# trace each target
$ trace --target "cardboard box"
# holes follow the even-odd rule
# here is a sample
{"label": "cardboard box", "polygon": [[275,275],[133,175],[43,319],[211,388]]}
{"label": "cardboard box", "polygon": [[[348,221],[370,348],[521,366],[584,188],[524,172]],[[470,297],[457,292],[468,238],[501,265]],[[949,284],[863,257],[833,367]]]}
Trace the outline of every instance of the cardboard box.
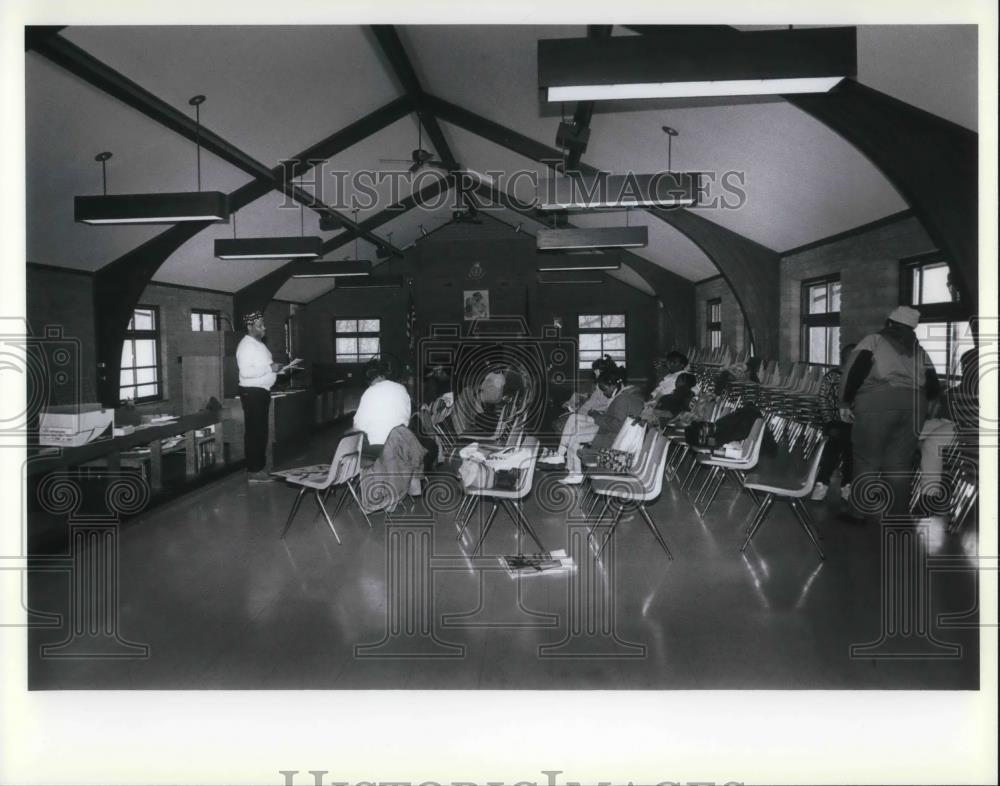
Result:
{"label": "cardboard box", "polygon": [[110,439],[114,431],[114,409],[101,409],[100,404],[82,404],[76,405],[51,407],[40,415],[39,426],[39,442],[41,446],[75,447],[99,440]]}

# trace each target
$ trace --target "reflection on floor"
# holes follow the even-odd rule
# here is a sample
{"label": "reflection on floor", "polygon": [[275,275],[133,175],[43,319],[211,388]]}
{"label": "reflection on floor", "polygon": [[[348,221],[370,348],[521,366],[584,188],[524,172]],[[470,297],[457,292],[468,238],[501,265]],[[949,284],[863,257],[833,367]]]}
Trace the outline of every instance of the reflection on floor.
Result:
{"label": "reflection on floor", "polygon": [[[540,473],[525,512],[547,549],[565,548],[576,561],[577,570],[511,579],[496,557],[517,552],[515,528],[502,509],[486,541],[483,558],[470,558],[481,525],[475,516],[463,541],[456,540],[457,485],[442,479],[403,516],[374,515],[372,529],[352,504],[337,519],[340,547],[314,505],[305,502],[285,541],[278,539],[295,492],[281,483],[249,485],[239,473],[129,521],[119,532],[118,620],[103,624],[121,640],[149,646],[146,658],[106,636],[100,653],[132,655],[124,658],[64,657],[88,652],[73,645],[70,574],[64,569],[31,574],[28,606],[33,612],[62,614],[59,626],[40,625],[29,634],[29,686],[33,689],[895,689],[976,689],[979,675],[974,524],[961,535],[946,535],[940,521],[929,519],[891,539],[878,526],[852,527],[837,520],[833,501],[811,507],[827,558],[823,563],[787,508],[779,503],[745,555],[738,553],[751,502],[728,484],[705,519],[695,513],[687,494],[670,483],[650,510],[676,559],[669,562],[640,518],[626,518],[599,562],[587,546],[586,528],[553,473]],[[336,439],[330,432],[319,435],[295,464],[327,461]],[[901,597],[894,579],[883,583],[886,567],[914,566],[911,596]],[[889,559],[883,560],[883,539],[890,544]]]}

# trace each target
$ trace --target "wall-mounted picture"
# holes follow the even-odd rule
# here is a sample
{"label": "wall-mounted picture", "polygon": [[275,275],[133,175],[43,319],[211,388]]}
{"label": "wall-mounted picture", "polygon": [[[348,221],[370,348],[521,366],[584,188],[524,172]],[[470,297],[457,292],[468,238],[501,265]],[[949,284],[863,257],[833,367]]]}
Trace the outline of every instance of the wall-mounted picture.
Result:
{"label": "wall-mounted picture", "polygon": [[490,303],[488,290],[468,290],[463,292],[464,310],[464,320],[470,320],[482,319],[490,317]]}

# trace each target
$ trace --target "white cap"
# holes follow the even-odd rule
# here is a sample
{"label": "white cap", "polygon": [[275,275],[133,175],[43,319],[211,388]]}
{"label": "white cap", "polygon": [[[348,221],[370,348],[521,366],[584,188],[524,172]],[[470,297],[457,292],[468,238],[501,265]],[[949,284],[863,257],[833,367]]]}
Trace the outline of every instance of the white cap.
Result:
{"label": "white cap", "polygon": [[908,326],[913,330],[919,325],[920,319],[920,312],[916,309],[906,306],[899,306],[888,315],[889,320]]}

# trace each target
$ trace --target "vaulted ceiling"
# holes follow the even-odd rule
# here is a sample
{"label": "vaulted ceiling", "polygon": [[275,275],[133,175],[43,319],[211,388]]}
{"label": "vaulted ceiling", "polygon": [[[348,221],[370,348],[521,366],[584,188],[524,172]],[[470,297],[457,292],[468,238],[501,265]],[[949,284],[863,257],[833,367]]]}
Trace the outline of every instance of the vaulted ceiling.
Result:
{"label": "vaulted ceiling", "polygon": [[[369,28],[348,26],[290,27],[68,27],[58,34],[182,113],[193,115],[187,99],[204,93],[203,125],[269,168],[405,94]],[[666,165],[665,123],[677,129],[672,162],[681,169],[743,173],[746,200],[738,209],[697,208],[699,215],[778,252],[905,210],[907,205],[886,178],[852,146],[813,117],[780,99],[762,101],[669,103],[596,106],[584,163],[608,171],[661,171]],[[26,54],[28,261],[95,272],[162,231],[161,227],[96,227],[73,223],[72,196],[101,192],[100,168],[93,155],[110,149],[108,193],[193,190],[197,181],[194,144],[31,50]],[[537,89],[536,42],[541,38],[585,36],[584,26],[411,26],[396,28],[424,91],[553,148],[561,108],[541,103]],[[857,81],[971,129],[976,129],[976,30],[969,26],[877,26],[859,28]],[[334,173],[385,170],[382,158],[406,159],[417,144],[417,117],[409,113],[341,152],[302,179],[303,188],[353,219]],[[232,225],[216,225],[192,237],[161,266],[153,280],[235,292],[280,266],[282,262],[226,262],[213,258],[212,240],[232,235]],[[638,210],[629,221],[649,225],[650,244],[636,254],[690,281],[716,274],[712,260],[676,229]],[[445,120],[440,128],[460,166],[482,173],[546,172],[543,165]],[[272,190],[237,212],[238,235],[297,234],[303,215],[281,194]],[[444,199],[432,209],[414,209],[382,223],[374,232],[400,249],[452,218],[453,199]],[[247,172],[202,150],[202,187],[229,193],[253,180]],[[388,181],[373,186],[379,198],[359,208],[356,221],[370,220],[394,200],[411,195],[405,180],[394,194]],[[277,296],[306,302],[330,288],[328,281],[300,280],[287,283]],[[375,245],[365,241],[343,243],[331,256],[377,259]],[[574,223],[587,227],[622,223],[622,214],[601,213],[573,217]],[[321,231],[315,211],[304,211],[305,230],[331,241],[346,230]],[[497,217],[533,232],[537,224],[505,210]],[[525,200],[534,194],[528,179],[520,179],[510,191]],[[650,291],[643,280],[628,270],[620,274],[631,285]],[[434,148],[425,133],[422,147]]]}

